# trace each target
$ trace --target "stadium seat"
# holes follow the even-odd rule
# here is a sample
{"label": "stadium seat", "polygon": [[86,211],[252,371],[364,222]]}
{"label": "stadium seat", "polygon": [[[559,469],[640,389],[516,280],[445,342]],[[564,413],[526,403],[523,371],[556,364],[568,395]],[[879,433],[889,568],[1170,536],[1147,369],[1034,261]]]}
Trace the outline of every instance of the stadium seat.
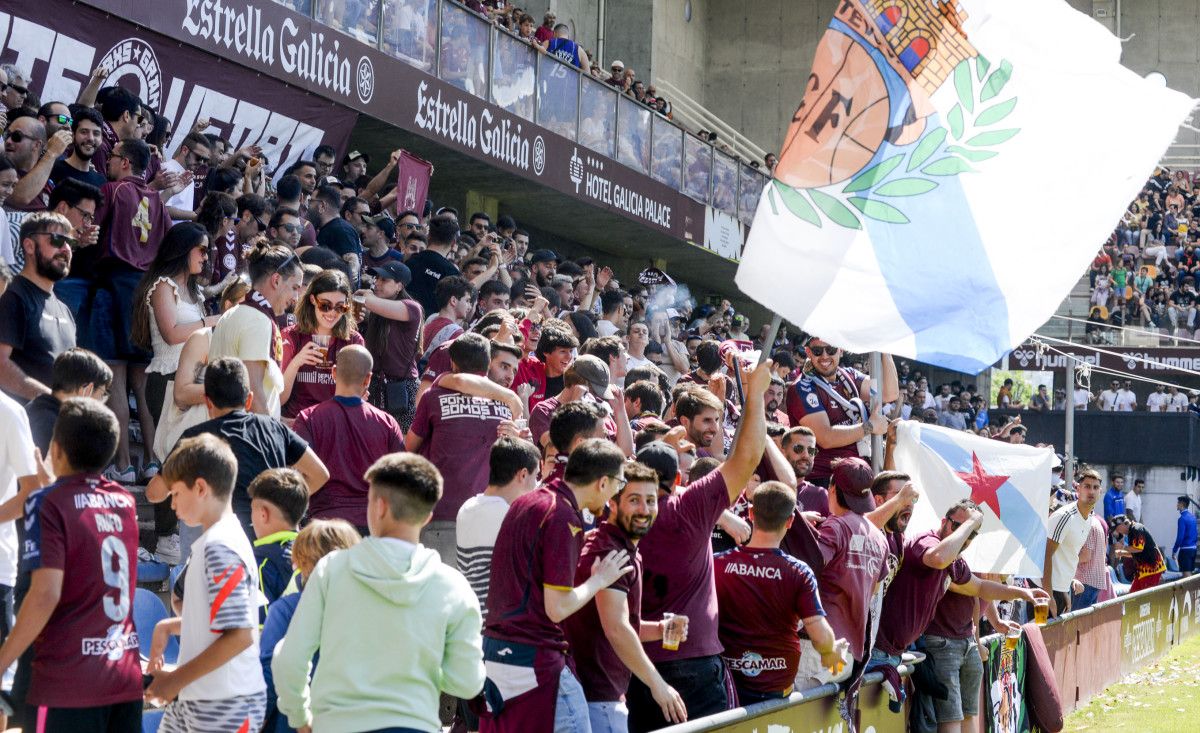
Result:
{"label": "stadium seat", "polygon": [[[133,618],[135,629],[138,635],[140,653],[143,659],[148,659],[150,652],[155,625],[160,621],[170,616],[166,607],[156,594],[142,588],[135,589],[133,608]],[[177,637],[171,636],[168,640],[167,647],[164,652],[164,661],[169,664],[175,664],[178,658],[179,647]]]}
{"label": "stadium seat", "polygon": [[143,711],[142,724],[142,733],[157,733],[165,713],[164,710],[147,709]]}
{"label": "stadium seat", "polygon": [[1109,574],[1113,589],[1113,593],[1117,596],[1121,596],[1126,594],[1129,592],[1130,584],[1121,581],[1115,568],[1109,566]]}

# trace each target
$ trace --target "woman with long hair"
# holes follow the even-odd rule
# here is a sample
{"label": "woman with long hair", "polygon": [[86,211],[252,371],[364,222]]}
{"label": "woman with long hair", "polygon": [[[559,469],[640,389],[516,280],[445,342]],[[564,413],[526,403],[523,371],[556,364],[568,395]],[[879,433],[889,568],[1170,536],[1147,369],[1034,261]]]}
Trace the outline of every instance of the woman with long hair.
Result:
{"label": "woman with long hair", "polygon": [[284,390],[281,398],[283,417],[293,419],[305,408],[333,397],[335,390],[332,368],[336,362],[337,352],[347,344],[363,344],[363,338],[357,331],[350,313],[352,289],[349,278],[340,270],[328,269],[313,278],[294,310],[296,322],[284,330]]}
{"label": "woman with long hair", "polygon": [[[160,420],[168,386],[175,375],[183,345],[193,332],[216,323],[216,316],[205,317],[201,290],[198,280],[207,263],[208,237],[203,227],[187,221],[173,226],[166,234],[153,261],[135,291],[131,336],[135,345],[154,352],[146,370],[146,395],[149,408],[156,423]],[[158,544],[156,551],[167,561],[177,562],[180,550],[174,513],[168,502],[161,502],[155,507],[155,527]],[[147,465],[147,474],[157,467],[156,461]]]}
{"label": "woman with long hair", "polygon": [[403,263],[391,262],[370,271],[375,277],[372,291],[360,291],[355,296],[363,299],[367,314],[365,328],[366,346],[376,361],[368,397],[373,405],[390,413],[406,433],[414,420],[419,380],[417,361],[423,350],[421,335],[424,313],[419,303],[409,297],[405,289],[411,280],[411,271]]}
{"label": "woman with long hair", "polygon": [[[196,213],[196,223],[202,226],[208,233],[209,249],[209,262],[202,282],[205,298],[214,298],[232,283],[241,267],[243,257],[239,247],[235,244],[236,234],[234,227],[238,215],[236,200],[233,196],[225,193],[209,193],[204,199]],[[218,262],[217,258],[223,258],[227,253],[232,255],[233,262]]]}

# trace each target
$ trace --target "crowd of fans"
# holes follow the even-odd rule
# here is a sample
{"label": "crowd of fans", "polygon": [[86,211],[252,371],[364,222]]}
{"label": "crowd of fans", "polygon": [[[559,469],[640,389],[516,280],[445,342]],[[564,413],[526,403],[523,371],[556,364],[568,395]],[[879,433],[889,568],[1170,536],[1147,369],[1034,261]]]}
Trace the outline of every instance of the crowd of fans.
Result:
{"label": "crowd of fans", "polygon": [[1200,270],[1200,255],[1195,249],[1200,232],[1200,207],[1189,172],[1159,167],[1129,207],[1111,236],[1094,259],[1089,269],[1089,312],[1085,332],[1088,342],[1097,344],[1114,343],[1114,326],[1133,326],[1163,335],[1190,338],[1200,336],[1200,317],[1198,313],[1197,274]]}
{"label": "crowd of fans", "polygon": [[[625,281],[592,257],[567,258],[536,244],[516,220],[426,203],[422,211],[397,210],[392,180],[397,154],[373,174],[367,155],[319,147],[272,182],[260,149],[236,149],[198,124],[164,161],[171,125],[98,69],[78,100],[32,106],[24,75],[4,67],[5,153],[0,159],[0,198],[10,223],[0,250],[6,287],[0,299],[0,405],[6,427],[0,471],[0,591],[6,609],[0,670],[17,664],[11,698],[18,723],[42,731],[139,730],[144,704],[166,705],[161,730],[438,730],[449,720],[469,731],[646,731],[833,681],[847,691],[851,716],[861,675],[877,669],[899,699],[898,665],[906,649],[923,648],[954,693],[936,705],[937,720],[956,729],[977,714],[978,690],[958,683],[978,661],[979,622],[1017,634],[1021,610],[1002,616],[996,602],[1047,602],[1064,612],[1073,577],[1050,551],[1041,588],[975,576],[960,555],[981,527],[983,513],[969,500],[953,505],[934,531],[904,536],[918,489],[891,465],[876,475],[865,460],[872,436],[886,436],[890,418],[927,420],[1021,442],[1019,423],[991,426],[974,385],[930,396],[926,376],[886,356],[875,388],[890,410],[871,409],[872,380],[834,345],[781,330],[773,342],[722,299],[701,302],[656,267]],[[176,566],[169,595],[176,614],[150,629],[135,629],[132,606],[141,562]],[[155,504],[153,531],[142,539],[132,490]],[[1147,547],[1135,524],[1113,523],[1135,555]],[[1084,471],[1075,504],[1084,520],[1094,477]],[[1078,558],[1081,548],[1057,527],[1051,544]]]}

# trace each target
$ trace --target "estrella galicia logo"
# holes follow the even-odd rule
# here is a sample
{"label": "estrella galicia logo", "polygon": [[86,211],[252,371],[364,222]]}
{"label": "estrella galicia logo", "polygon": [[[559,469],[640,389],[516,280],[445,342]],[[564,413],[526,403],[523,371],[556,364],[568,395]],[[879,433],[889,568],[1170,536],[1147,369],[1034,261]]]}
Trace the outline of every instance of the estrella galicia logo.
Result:
{"label": "estrella galicia logo", "polygon": [[[103,55],[98,65],[111,70],[106,84],[110,86],[119,85],[128,89],[138,95],[152,110],[161,111],[162,75],[161,68],[153,48],[146,42],[139,38],[131,37],[118,42]],[[130,77],[137,82],[130,83]]]}
{"label": "estrella galicia logo", "polygon": [[537,135],[534,141],[533,150],[533,167],[535,174],[539,176],[543,174],[545,163],[546,153],[544,140],[541,135]]}
{"label": "estrella galicia logo", "polygon": [[583,161],[578,155],[578,150],[576,147],[569,162],[569,174],[570,180],[574,183],[576,192],[579,193],[579,187],[583,180]]}
{"label": "estrella galicia logo", "polygon": [[375,85],[375,76],[372,61],[366,56],[362,56],[358,64],[357,69],[356,89],[358,97],[363,104],[369,103],[373,97]]}

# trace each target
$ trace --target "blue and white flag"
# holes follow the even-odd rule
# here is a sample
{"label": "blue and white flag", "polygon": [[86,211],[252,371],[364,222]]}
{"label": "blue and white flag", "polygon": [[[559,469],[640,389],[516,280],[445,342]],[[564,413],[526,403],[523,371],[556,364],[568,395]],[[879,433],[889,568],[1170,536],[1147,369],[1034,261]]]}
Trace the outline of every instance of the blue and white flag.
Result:
{"label": "blue and white flag", "polygon": [[742,292],[809,332],[853,352],[883,351],[974,374],[989,366],[1045,322],[1065,297],[1146,181],[1196,101],[1137,75],[1120,65],[1121,43],[1103,26],[1060,0],[837,0],[832,20],[819,45],[801,102],[789,127],[773,180],[763,191],[736,280]]}
{"label": "blue and white flag", "polygon": [[909,475],[922,496],[914,508],[907,532],[908,536],[939,527],[941,519],[952,505],[961,499],[970,499],[979,505],[984,517],[980,533],[963,554],[974,572],[1009,574],[1021,577],[1041,578],[1044,558],[1054,453],[1051,449],[1005,443],[961,431],[903,420],[898,426],[895,454],[896,469]]}

